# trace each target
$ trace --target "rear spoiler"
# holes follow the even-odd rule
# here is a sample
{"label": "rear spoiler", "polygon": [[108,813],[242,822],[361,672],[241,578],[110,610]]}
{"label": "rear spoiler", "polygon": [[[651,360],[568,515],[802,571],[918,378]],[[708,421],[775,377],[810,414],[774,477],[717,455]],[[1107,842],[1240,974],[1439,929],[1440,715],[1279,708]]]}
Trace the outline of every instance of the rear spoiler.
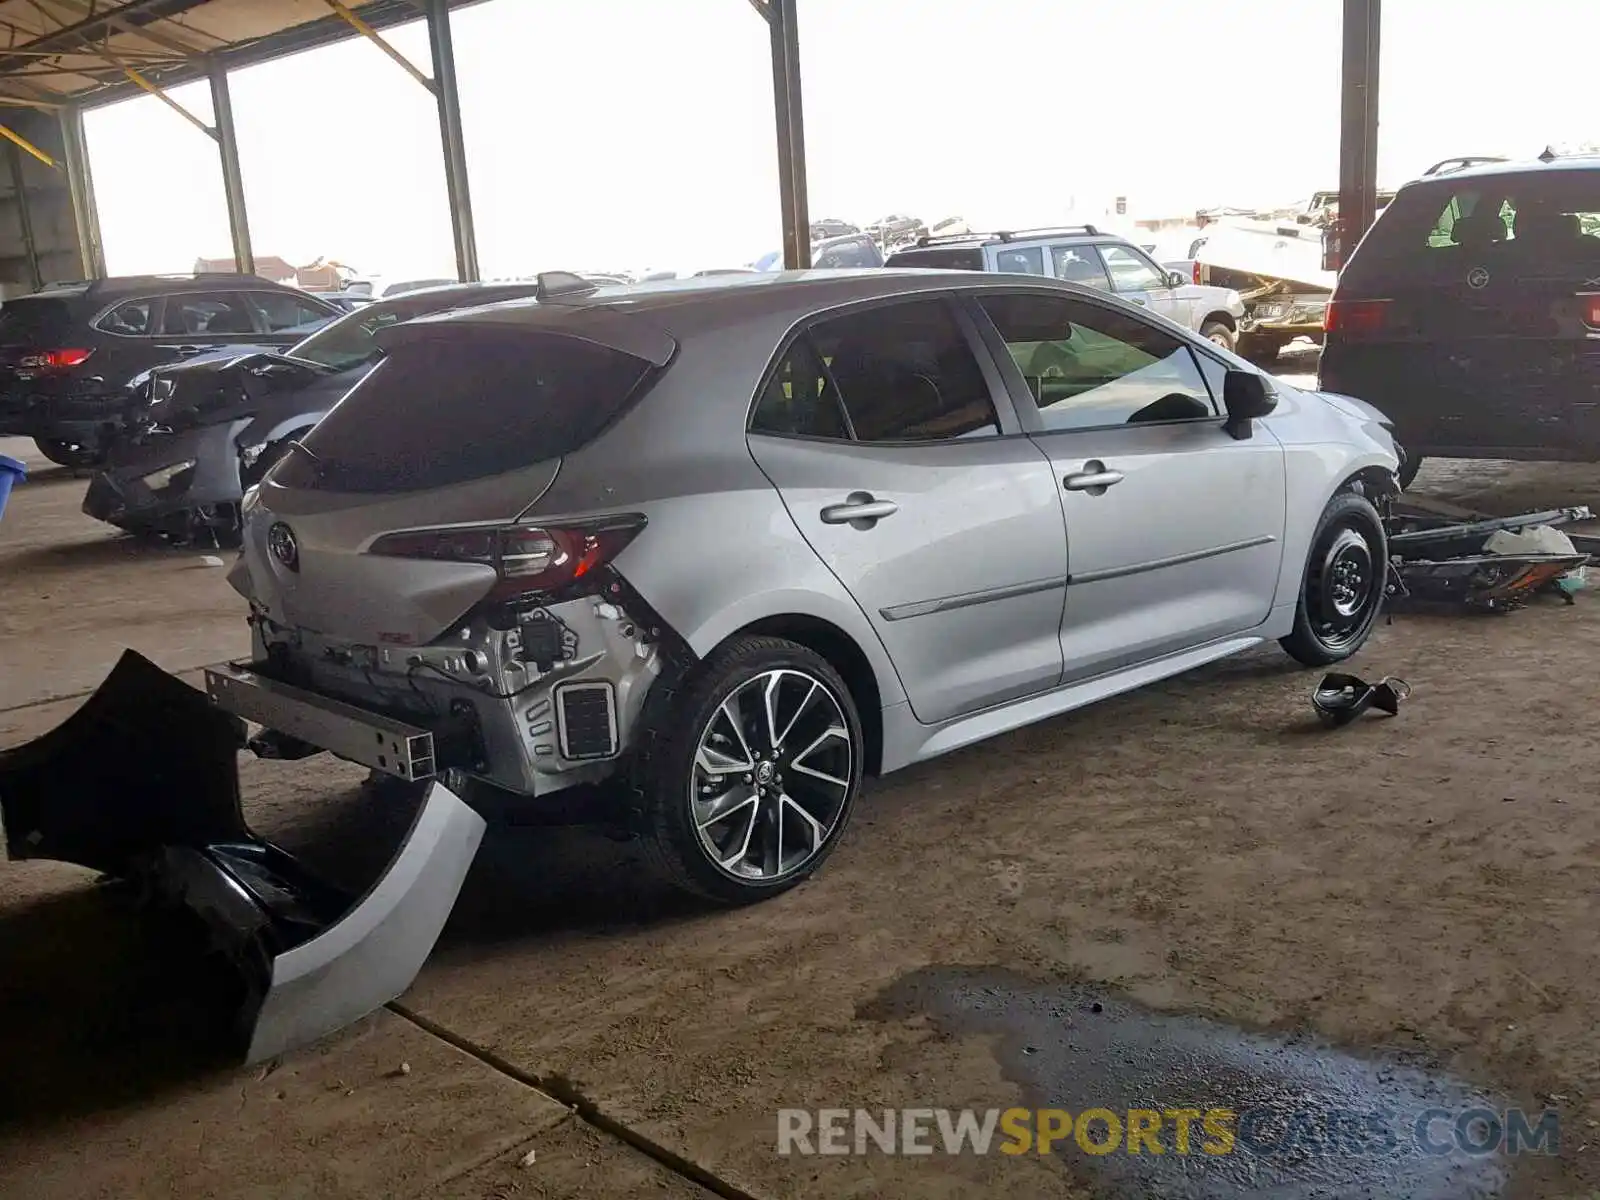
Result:
{"label": "rear spoiler", "polygon": [[633,356],[661,369],[671,362],[679,345],[670,334],[642,317],[611,306],[605,296],[599,296],[585,304],[585,297],[568,295],[558,304],[541,304],[531,299],[515,300],[435,314],[400,323],[378,332],[374,339],[386,352],[393,346],[440,336],[450,326],[492,327],[504,330],[516,329],[565,335]]}

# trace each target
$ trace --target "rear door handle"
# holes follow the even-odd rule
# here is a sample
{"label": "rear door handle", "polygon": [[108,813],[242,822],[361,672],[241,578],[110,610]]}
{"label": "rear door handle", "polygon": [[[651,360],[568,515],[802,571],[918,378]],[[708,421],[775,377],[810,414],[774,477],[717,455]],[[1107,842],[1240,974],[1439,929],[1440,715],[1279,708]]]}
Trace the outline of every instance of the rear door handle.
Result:
{"label": "rear door handle", "polygon": [[898,505],[893,501],[877,499],[867,492],[853,492],[847,497],[845,502],[824,507],[819,514],[823,523],[833,525],[848,524],[857,529],[869,529],[878,521],[898,512]]}
{"label": "rear door handle", "polygon": [[200,354],[204,348],[198,345],[180,345],[172,348],[175,353],[181,357],[187,357]]}
{"label": "rear door handle", "polygon": [[1088,492],[1095,495],[1103,494],[1106,489],[1122,481],[1125,477],[1122,472],[1107,469],[1103,463],[1097,460],[1090,460],[1082,471],[1068,475],[1063,478],[1063,487],[1067,490]]}

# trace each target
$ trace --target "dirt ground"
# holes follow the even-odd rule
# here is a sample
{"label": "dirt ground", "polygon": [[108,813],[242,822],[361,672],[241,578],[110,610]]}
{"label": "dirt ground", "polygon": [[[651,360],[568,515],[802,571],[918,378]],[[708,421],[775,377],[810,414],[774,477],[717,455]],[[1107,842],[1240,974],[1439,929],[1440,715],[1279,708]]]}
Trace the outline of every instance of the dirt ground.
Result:
{"label": "dirt ground", "polygon": [[[644,875],[634,849],[579,828],[493,828],[437,951],[401,1003],[267,1069],[234,1070],[198,1049],[207,1009],[177,963],[183,949],[78,868],[31,861],[0,866],[0,1195],[29,1198],[113,1196],[818,1197],[1096,1196],[1097,1182],[1044,1157],[780,1157],[775,1149],[778,1108],[995,1107],[1048,1102],[1007,1069],[1000,1041],[879,1002],[897,981],[928,967],[969,967],[1097,987],[1145,1004],[1428,1064],[1523,1107],[1561,1112],[1561,1155],[1515,1162],[1508,1196],[1592,1197],[1600,1186],[1600,1031],[1594,1020],[1600,964],[1600,815],[1592,787],[1600,752],[1585,715],[1600,709],[1600,591],[1498,617],[1396,615],[1351,665],[1359,675],[1399,674],[1415,688],[1400,716],[1325,732],[1307,703],[1314,678],[1271,647],[923,765],[873,786],[830,865],[794,893],[745,911],[711,912],[668,895]],[[0,747],[56,724],[129,645],[179,672],[245,649],[239,601],[200,552],[138,548],[78,513],[84,481],[45,469],[15,494],[0,529]],[[318,761],[242,764],[252,825],[339,879],[371,876],[410,814],[362,795],[359,771]],[[1499,512],[1600,500],[1600,467],[1431,462],[1415,489]]]}

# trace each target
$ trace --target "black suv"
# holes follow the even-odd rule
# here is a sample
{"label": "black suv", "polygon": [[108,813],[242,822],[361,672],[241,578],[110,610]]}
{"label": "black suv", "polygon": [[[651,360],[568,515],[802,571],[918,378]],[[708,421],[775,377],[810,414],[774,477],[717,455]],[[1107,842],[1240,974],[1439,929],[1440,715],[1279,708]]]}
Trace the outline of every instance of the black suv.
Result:
{"label": "black suv", "polygon": [[205,275],[122,277],[53,286],[0,304],[0,435],[32,436],[42,453],[54,462],[75,467],[99,464],[123,416],[128,381],[151,368],[225,346],[286,347],[304,338],[308,325],[340,315],[340,309],[318,297],[253,275]]}
{"label": "black suv", "polygon": [[1326,314],[1326,344],[1320,367],[1320,388],[1366,399],[1387,413],[1409,455],[1401,479],[1408,483],[1424,456],[1600,461],[1600,157],[1549,157],[1533,162],[1480,164],[1405,184],[1362,240],[1339,279]]}

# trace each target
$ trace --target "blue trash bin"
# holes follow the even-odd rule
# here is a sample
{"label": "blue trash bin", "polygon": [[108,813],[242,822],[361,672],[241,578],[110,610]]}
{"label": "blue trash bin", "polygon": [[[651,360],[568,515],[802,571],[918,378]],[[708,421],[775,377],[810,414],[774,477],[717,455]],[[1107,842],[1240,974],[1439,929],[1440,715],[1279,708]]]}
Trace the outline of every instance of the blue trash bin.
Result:
{"label": "blue trash bin", "polygon": [[23,462],[5,455],[0,455],[0,518],[3,518],[7,500],[14,484],[26,479],[26,468]]}

